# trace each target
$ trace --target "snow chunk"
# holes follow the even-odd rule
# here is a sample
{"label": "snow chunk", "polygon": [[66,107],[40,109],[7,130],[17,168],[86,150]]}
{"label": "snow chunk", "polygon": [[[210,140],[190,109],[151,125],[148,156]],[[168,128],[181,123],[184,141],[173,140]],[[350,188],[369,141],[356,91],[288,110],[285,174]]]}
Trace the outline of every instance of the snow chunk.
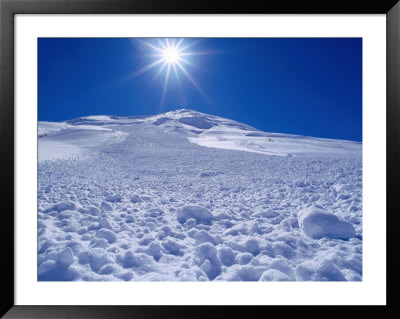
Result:
{"label": "snow chunk", "polygon": [[222,247],[218,249],[218,252],[219,258],[223,265],[228,266],[228,267],[234,264],[235,262],[235,255],[230,247]]}
{"label": "snow chunk", "polygon": [[56,263],[54,260],[45,260],[38,268],[38,272],[39,278],[43,277],[43,275],[52,271],[53,270]]}
{"label": "snow chunk", "polygon": [[206,231],[205,230],[201,230],[195,235],[196,245],[200,245],[200,244],[208,242],[214,245],[218,245],[218,241],[211,235]]}
{"label": "snow chunk", "polygon": [[117,266],[116,268],[115,264],[106,264],[99,269],[98,274],[103,275],[108,275],[116,272],[117,270]]}
{"label": "snow chunk", "polygon": [[213,177],[218,175],[222,173],[219,172],[202,172],[199,176],[200,178]]}
{"label": "snow chunk", "polygon": [[343,239],[347,239],[355,236],[355,230],[353,226],[348,222],[341,220],[336,216],[320,208],[312,206],[303,211],[303,213],[299,217],[299,224],[302,231],[308,236],[315,239],[319,239],[323,237]]}
{"label": "snow chunk", "polygon": [[250,262],[253,258],[253,255],[247,252],[246,253],[242,253],[238,254],[237,259],[237,260],[240,265],[244,265],[250,263]]}
{"label": "snow chunk", "polygon": [[247,266],[243,266],[238,270],[237,275],[237,280],[246,281],[258,281],[266,269],[266,267],[262,266],[253,266],[245,265]]}
{"label": "snow chunk", "polygon": [[99,216],[100,214],[100,209],[92,205],[87,206],[89,207],[84,208],[80,208],[79,211],[80,212],[83,214],[93,215],[94,216]]}
{"label": "snow chunk", "polygon": [[152,242],[145,251],[145,253],[146,253],[154,258],[155,261],[158,261],[162,256],[161,247],[159,243]]}
{"label": "snow chunk", "polygon": [[101,217],[99,224],[99,228],[112,229],[112,227],[108,220],[108,219],[103,217],[102,219]]}
{"label": "snow chunk", "polygon": [[100,209],[103,211],[111,211],[113,210],[112,206],[108,203],[106,202],[102,202],[100,206]]}
{"label": "snow chunk", "polygon": [[76,208],[76,207],[75,203],[71,202],[60,202],[50,208],[46,209],[44,212],[46,213],[54,211],[61,212],[65,210],[75,210]]}
{"label": "snow chunk", "polygon": [[117,275],[117,277],[125,281],[129,281],[132,280],[133,276],[133,273],[129,271],[130,272],[125,272]]}
{"label": "snow chunk", "polygon": [[305,262],[296,266],[296,279],[299,281],[347,281],[342,273],[331,261],[327,260],[320,261],[315,261]]}
{"label": "snow chunk", "polygon": [[118,194],[116,194],[112,195],[106,196],[105,200],[108,202],[121,202],[122,198],[122,196]]}
{"label": "snow chunk", "polygon": [[96,233],[96,237],[101,238],[102,238],[106,239],[109,243],[113,243],[115,242],[117,237],[115,233],[111,230],[105,228],[102,228]]}
{"label": "snow chunk", "polygon": [[99,248],[107,248],[109,246],[108,241],[103,238],[99,238],[101,239],[93,239],[90,245],[92,246],[90,247]]}
{"label": "snow chunk", "polygon": [[185,248],[185,246],[172,239],[168,239],[162,243],[162,245],[167,251],[173,255],[183,255],[182,248]]}
{"label": "snow chunk", "polygon": [[250,239],[246,241],[245,244],[246,251],[254,255],[254,256],[258,255],[261,249],[260,248],[258,241],[254,239]]}
{"label": "snow chunk", "polygon": [[142,271],[146,269],[150,269],[153,267],[154,261],[151,257],[146,254],[142,253],[133,253],[133,251],[129,250],[124,254],[124,255],[122,259],[122,264],[124,268],[133,268],[131,267],[141,268]]}
{"label": "snow chunk", "polygon": [[138,195],[136,194],[131,197],[131,202],[133,203],[137,203],[142,202],[142,198]]}
{"label": "snow chunk", "polygon": [[217,249],[212,244],[208,243],[204,243],[196,248],[196,257],[195,261],[197,265],[199,265],[201,269],[205,272],[210,280],[212,280],[216,277],[221,274],[222,270],[221,271],[221,266],[219,260],[217,256]]}
{"label": "snow chunk", "polygon": [[134,251],[129,250],[124,254],[122,262],[124,268],[129,268],[136,267],[140,266],[139,260],[136,258],[134,253],[132,252]]}
{"label": "snow chunk", "polygon": [[90,264],[91,267],[93,271],[97,272],[103,266],[110,263],[114,262],[108,257],[107,252],[103,249],[99,248],[95,248],[85,251],[81,252],[78,257],[79,259],[79,263],[82,264]]}
{"label": "snow chunk", "polygon": [[194,205],[192,206],[186,206],[184,207],[178,212],[177,219],[179,223],[184,224],[187,220],[191,218],[195,219],[198,224],[200,224],[211,225],[213,218],[213,216],[211,212],[205,208],[200,206]]}
{"label": "snow chunk", "polygon": [[291,278],[295,278],[294,272],[292,268],[290,266],[287,259],[283,257],[280,257],[273,259],[270,265],[271,268],[283,273]]}
{"label": "snow chunk", "polygon": [[66,268],[70,266],[73,262],[74,261],[72,249],[69,247],[68,247],[58,254],[57,259],[57,264]]}
{"label": "snow chunk", "polygon": [[186,229],[190,229],[196,226],[197,224],[196,220],[192,218],[189,218],[184,224],[184,226]]}
{"label": "snow chunk", "polygon": [[259,280],[260,281],[289,281],[291,280],[288,275],[285,274],[275,269],[271,269],[264,271],[264,272]]}

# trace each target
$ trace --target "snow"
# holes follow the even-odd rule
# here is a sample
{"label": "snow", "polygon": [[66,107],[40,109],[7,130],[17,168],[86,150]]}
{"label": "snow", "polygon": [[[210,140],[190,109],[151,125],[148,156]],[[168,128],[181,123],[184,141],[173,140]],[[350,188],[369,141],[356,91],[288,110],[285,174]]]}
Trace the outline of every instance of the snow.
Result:
{"label": "snow", "polygon": [[162,243],[162,245],[168,253],[172,254],[173,255],[182,255],[185,253],[181,250],[186,247],[184,246],[186,245],[181,244],[176,240],[172,239],[168,239]]}
{"label": "snow", "polygon": [[324,237],[346,239],[350,238],[355,236],[355,230],[351,223],[341,220],[336,216],[327,212],[319,207],[311,206],[302,212],[299,218],[299,224],[302,231],[307,235],[312,238],[317,239]]}
{"label": "snow", "polygon": [[269,269],[265,271],[264,271],[259,280],[262,281],[291,281],[291,279],[285,274],[275,269]]}
{"label": "snow", "polygon": [[220,247],[218,250],[218,252],[219,258],[222,264],[229,267],[230,266],[232,266],[235,262],[235,255],[233,251],[228,247]]}
{"label": "snow", "polygon": [[91,268],[94,272],[98,272],[101,267],[107,264],[113,263],[113,261],[108,255],[107,251],[101,248],[91,248],[91,249],[84,251],[81,252],[78,257],[79,259],[79,263],[82,264],[89,264]]}
{"label": "snow", "polygon": [[302,281],[362,281],[362,156],[360,143],[262,132],[245,124],[185,109],[152,116],[121,117],[104,115],[83,117],[61,123],[39,122],[38,138],[39,150],[38,174],[38,281]]}
{"label": "snow", "polygon": [[44,212],[53,212],[51,211],[61,212],[65,210],[74,210],[76,207],[75,203],[71,202],[62,202],[58,203],[45,210]]}
{"label": "snow", "polygon": [[39,122],[38,126],[39,148],[39,161],[48,160],[55,160],[67,158],[71,159],[86,158],[86,153],[88,152],[94,147],[111,143],[117,143],[123,140],[127,136],[120,131],[113,131],[112,129],[93,125],[84,125],[74,126],[69,124],[63,123]]}
{"label": "snow", "polygon": [[247,252],[245,253],[239,253],[237,257],[238,264],[243,265],[250,263],[250,262],[253,258],[253,255]]}
{"label": "snow", "polygon": [[213,218],[213,217],[212,213],[205,208],[200,206],[192,205],[194,206],[186,206],[184,207],[178,212],[177,219],[181,224],[185,223],[188,219],[193,219],[199,224],[211,225]]}
{"label": "snow", "polygon": [[196,258],[195,262],[207,275],[209,279],[213,279],[218,276],[222,272],[219,260],[217,256],[217,249],[212,244],[208,243],[204,243],[196,248]]}
{"label": "snow", "polygon": [[298,280],[309,281],[346,281],[346,279],[342,273],[331,261],[327,260],[321,260],[323,261],[311,262],[307,262],[300,264],[296,267],[296,275]]}
{"label": "snow", "polygon": [[219,128],[209,130],[196,137],[188,137],[190,142],[203,146],[217,148],[252,152],[256,153],[283,156],[292,155],[306,155],[315,154],[329,156],[335,155],[350,156],[355,152],[361,151],[361,144],[356,142],[314,138],[310,137],[302,137],[286,134],[267,134],[264,136],[251,135],[244,133],[241,129],[233,130],[231,128],[217,127]]}
{"label": "snow", "polygon": [[218,240],[211,235],[206,231],[205,230],[201,230],[195,234],[195,245],[197,245],[208,242],[214,245],[216,245],[220,242]]}

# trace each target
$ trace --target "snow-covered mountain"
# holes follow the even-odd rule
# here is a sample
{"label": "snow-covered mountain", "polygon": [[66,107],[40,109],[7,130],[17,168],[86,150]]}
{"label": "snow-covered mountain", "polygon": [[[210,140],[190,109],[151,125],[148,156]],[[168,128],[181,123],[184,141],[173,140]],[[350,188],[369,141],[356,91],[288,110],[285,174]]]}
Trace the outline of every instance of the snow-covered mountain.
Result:
{"label": "snow-covered mountain", "polygon": [[[248,125],[231,120],[187,109],[181,109],[174,111],[168,112],[153,116],[137,116],[125,117],[102,115],[81,117],[60,123],[39,122],[38,133],[40,137],[46,136],[51,138],[45,141],[51,142],[50,146],[53,150],[58,142],[60,149],[59,155],[69,149],[70,154],[77,154],[77,147],[92,146],[104,143],[114,143],[122,140],[125,134],[135,134],[135,128],[151,127],[155,126],[163,133],[174,134],[186,138],[191,142],[202,146],[233,150],[237,150],[272,155],[325,155],[358,156],[361,151],[361,143],[349,141],[319,138],[278,133],[263,132]],[[43,154],[39,157],[48,159],[52,156],[43,146]]]}
{"label": "snow-covered mountain", "polygon": [[362,160],[361,143],[346,141],[263,132],[247,125],[227,119],[184,109],[151,116],[124,117],[103,115],[87,116],[59,123],[38,122],[38,281],[62,280],[107,281],[324,281],[346,280],[357,281],[362,280]]}

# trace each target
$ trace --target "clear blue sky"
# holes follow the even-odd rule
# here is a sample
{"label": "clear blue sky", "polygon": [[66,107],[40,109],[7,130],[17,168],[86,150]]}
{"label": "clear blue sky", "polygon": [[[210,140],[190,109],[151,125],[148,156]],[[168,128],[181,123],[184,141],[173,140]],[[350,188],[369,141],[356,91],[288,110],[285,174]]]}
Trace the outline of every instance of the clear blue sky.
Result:
{"label": "clear blue sky", "polygon": [[[143,72],[138,71],[162,58],[156,54],[163,54],[155,48],[162,48],[159,39],[99,38],[40,38],[38,53],[38,76],[39,82],[38,117],[39,121],[61,121],[87,115],[107,114],[124,116],[146,114],[150,115],[180,108],[187,108],[240,121],[265,131],[362,141],[362,38],[226,38],[184,39],[179,48],[188,55],[180,56],[189,63],[180,62],[187,74],[176,65],[178,79],[172,64],[165,89],[167,66],[155,77],[162,64],[158,64]],[[180,39],[170,39],[168,43],[177,45]]]}

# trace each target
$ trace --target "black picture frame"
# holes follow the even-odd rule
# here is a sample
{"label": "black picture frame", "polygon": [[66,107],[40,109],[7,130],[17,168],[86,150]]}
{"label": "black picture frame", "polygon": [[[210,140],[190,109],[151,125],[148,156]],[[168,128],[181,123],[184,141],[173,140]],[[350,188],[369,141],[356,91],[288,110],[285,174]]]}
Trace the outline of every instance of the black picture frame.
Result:
{"label": "black picture frame", "polygon": [[[0,0],[1,44],[0,57],[1,61],[0,90],[0,159],[1,163],[0,180],[2,185],[1,200],[0,243],[2,243],[0,269],[1,304],[0,313],[5,318],[153,318],[176,317],[188,318],[213,316],[223,318],[233,315],[243,317],[256,315],[253,311],[261,312],[262,316],[283,316],[292,315],[302,317],[325,315],[345,318],[366,315],[383,318],[400,317],[396,290],[399,284],[397,250],[398,237],[396,235],[399,207],[397,199],[397,186],[399,175],[397,167],[399,162],[400,110],[400,5],[397,0],[268,0],[264,1],[250,0],[242,1],[202,0],[59,0]],[[386,162],[387,192],[386,215],[387,221],[387,306],[237,306],[233,307],[221,306],[27,306],[15,305],[14,296],[14,162],[14,14],[46,14],[144,14],[148,13],[157,14],[308,14],[385,14],[387,23],[387,70],[387,117]]]}

